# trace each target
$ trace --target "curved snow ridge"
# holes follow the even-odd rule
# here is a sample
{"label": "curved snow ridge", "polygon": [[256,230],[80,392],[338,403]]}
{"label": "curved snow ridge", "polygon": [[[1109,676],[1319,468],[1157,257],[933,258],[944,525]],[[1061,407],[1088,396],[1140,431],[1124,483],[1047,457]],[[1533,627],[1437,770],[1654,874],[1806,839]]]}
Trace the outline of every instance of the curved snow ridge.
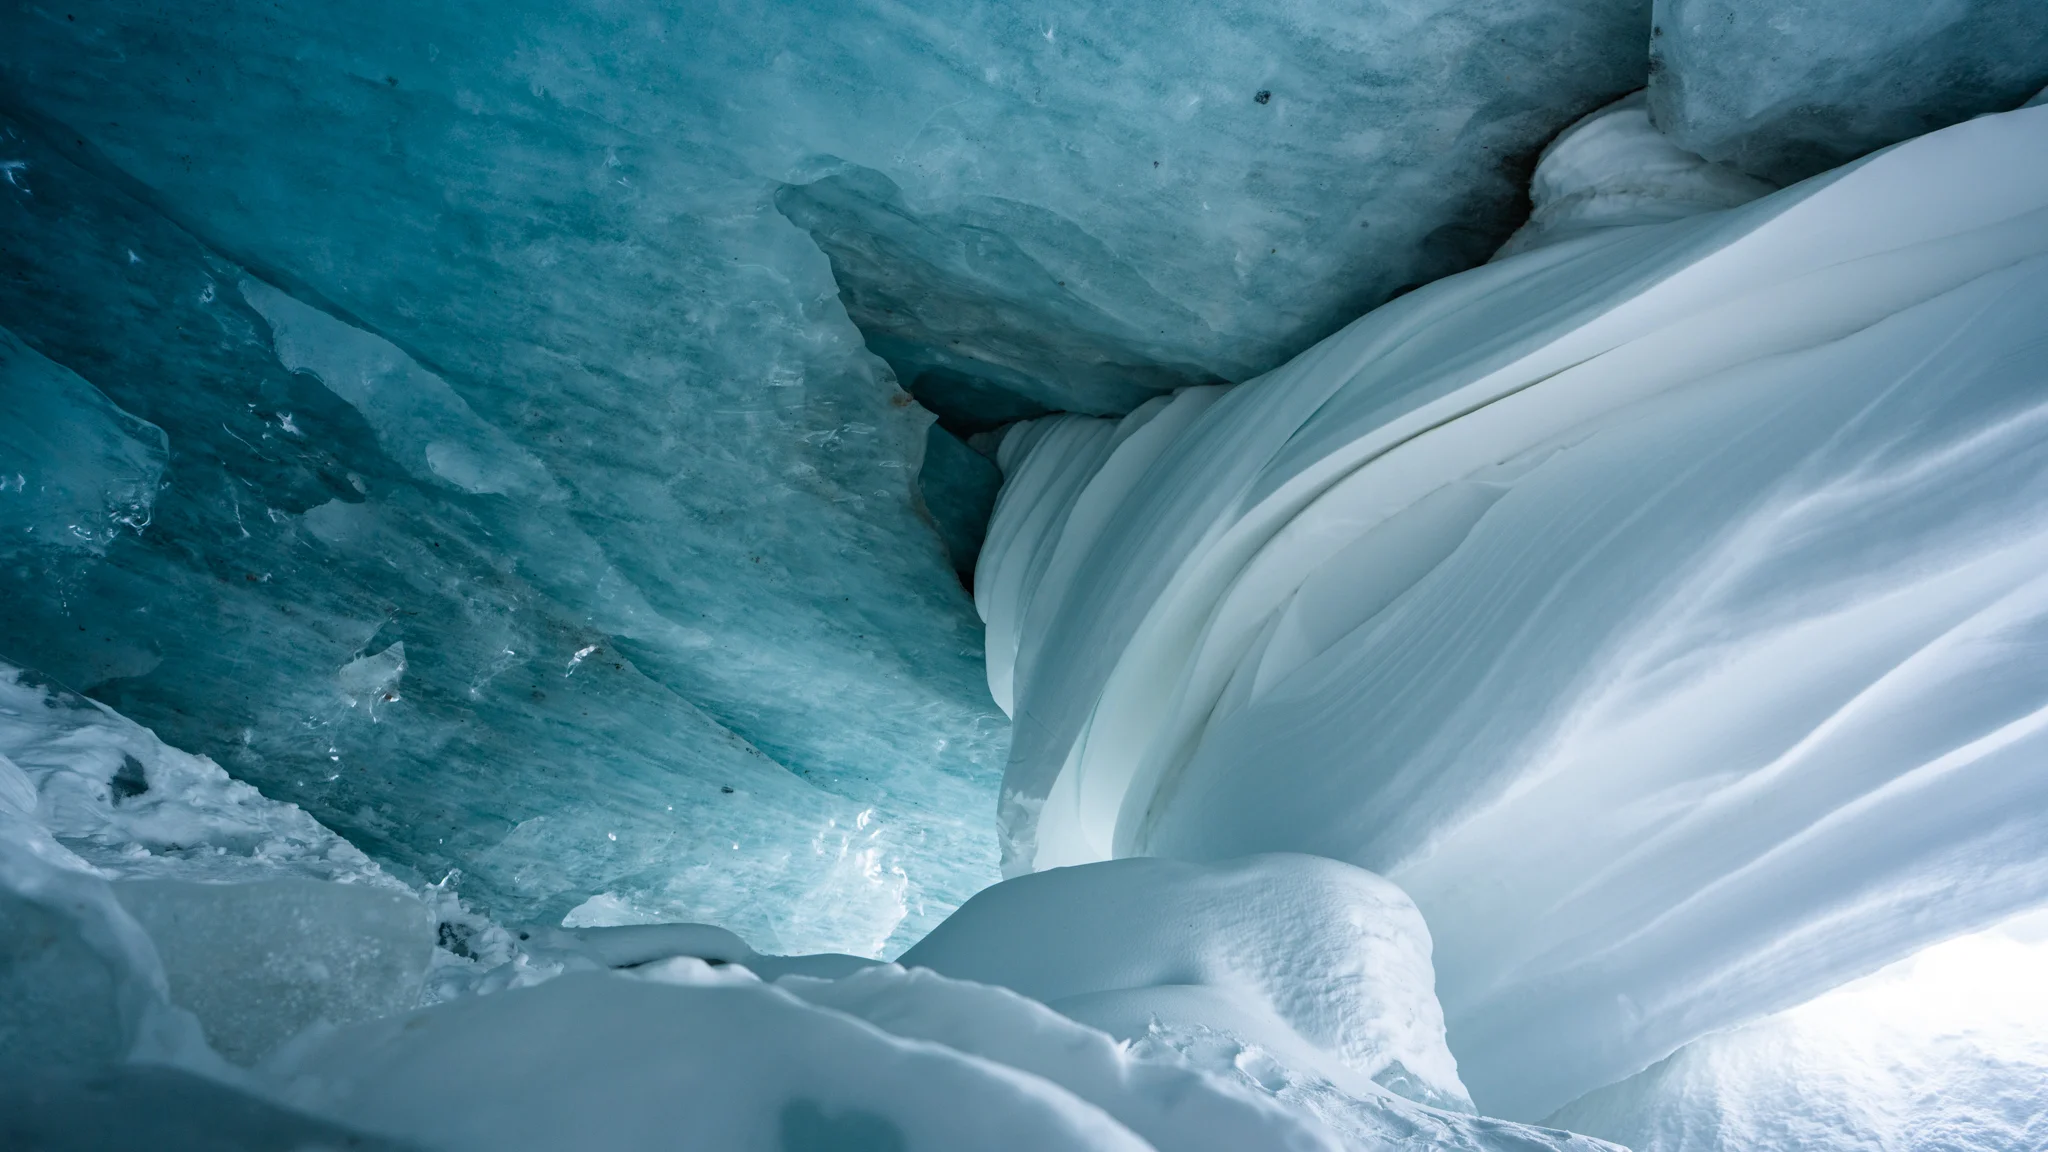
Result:
{"label": "curved snow ridge", "polygon": [[1656,225],[1601,227],[1429,286],[1370,314],[1270,375],[1222,394],[1138,461],[1138,432],[1086,464],[1034,468],[1037,440],[1017,440],[990,538],[1030,577],[988,586],[981,610],[1015,634],[1007,704],[1017,722],[1003,805],[1007,872],[1143,853],[1206,859],[1285,849],[1342,858],[1396,880],[1429,917],[1452,1046],[1483,1109],[1529,1117],[1649,1064],[1699,1033],[1793,1004],[1928,942],[2048,896],[2048,830],[2037,819],[2048,785],[2016,766],[2038,752],[2036,631],[2048,624],[2038,573],[2048,561],[2048,432],[2040,402],[2048,284],[2048,109],[2031,108],[1950,127],[1742,206]]}
{"label": "curved snow ridge", "polygon": [[1495,261],[1603,228],[1662,223],[1746,204],[1776,189],[1772,184],[1709,161],[1678,146],[1652,126],[1645,92],[1639,91],[1589,114],[1568,128],[1544,150],[1531,180],[1531,218],[1497,251]]}

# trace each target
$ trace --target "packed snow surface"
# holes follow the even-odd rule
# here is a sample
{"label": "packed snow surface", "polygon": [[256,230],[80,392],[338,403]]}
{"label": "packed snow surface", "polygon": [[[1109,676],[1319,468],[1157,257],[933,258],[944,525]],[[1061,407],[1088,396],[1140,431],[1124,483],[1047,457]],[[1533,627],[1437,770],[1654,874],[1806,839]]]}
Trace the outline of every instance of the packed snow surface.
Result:
{"label": "packed snow surface", "polygon": [[1739,207],[1655,225],[1599,227],[1432,285],[1377,310],[1275,372],[1220,396],[1187,391],[1112,426],[1069,417],[1019,430],[977,581],[995,692],[1016,725],[1002,808],[1010,873],[1139,853],[1203,860],[1274,851],[1309,852],[1367,867],[1400,885],[1428,919],[1452,1052],[1481,1109],[1530,1118],[1641,1068],[1702,1033],[1797,1003],[1929,942],[2048,898],[2048,777],[2027,768],[2043,754],[2040,637],[2048,624],[2048,408],[2048,109],[2031,108],[1963,123]]}

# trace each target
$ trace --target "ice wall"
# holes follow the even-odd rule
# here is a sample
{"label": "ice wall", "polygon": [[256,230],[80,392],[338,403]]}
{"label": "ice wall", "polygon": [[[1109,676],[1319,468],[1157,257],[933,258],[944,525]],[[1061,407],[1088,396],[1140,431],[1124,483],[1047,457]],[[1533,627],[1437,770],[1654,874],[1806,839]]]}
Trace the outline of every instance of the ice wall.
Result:
{"label": "ice wall", "polygon": [[[0,190],[7,296],[5,472],[0,648],[65,684],[93,691],[427,880],[460,870],[462,888],[510,920],[555,919],[596,897],[613,918],[720,919],[777,948],[876,951],[899,927],[910,938],[994,874],[985,817],[1005,729],[980,684],[977,629],[938,538],[913,508],[926,424],[844,323],[804,360],[800,347],[701,391],[581,375],[587,395],[508,399],[524,417],[488,416],[414,355],[249,273],[104,178],[73,164],[22,121],[6,121],[5,156],[18,164]],[[816,253],[812,290],[829,300],[830,282]]]}
{"label": "ice wall", "polygon": [[190,14],[123,0],[0,8],[1,321],[17,341],[169,439],[152,525],[62,581],[18,566],[0,572],[5,655],[105,700],[307,809],[381,857],[430,879],[460,869],[463,889],[513,919],[720,919],[786,949],[898,949],[996,873],[987,824],[1007,731],[981,686],[979,630],[963,594],[991,478],[985,462],[928,427],[912,391],[960,435],[1051,407],[1119,413],[1172,386],[1262,372],[1387,295],[1481,260],[1515,224],[1528,157],[1562,124],[1642,81],[1643,0],[1561,0],[1523,11],[1456,4],[1100,9],[1089,4],[608,5],[226,3]]}
{"label": "ice wall", "polygon": [[[1956,126],[1735,209],[1567,237],[1401,298],[1264,378],[1212,400],[1188,391],[1132,432],[1062,423],[1018,444],[977,581],[992,634],[1020,638],[990,679],[1016,719],[1004,797],[1005,863],[1012,872],[1133,853],[1204,859],[1289,849],[1351,861],[1400,883],[1429,919],[1452,1050],[1481,1109],[1529,1117],[1640,1068],[1701,1032],[1796,1003],[1927,942],[2048,897],[2038,690],[2048,446],[2039,403],[2048,294],[2048,110],[2029,109]],[[1034,457],[1083,440],[1098,445],[1039,477]],[[1181,405],[1199,409],[1161,444],[1140,439]]]}
{"label": "ice wall", "polygon": [[2048,83],[2048,9],[2033,0],[1796,0],[1760,5],[1744,0],[1656,0],[1652,16],[1650,102],[1657,125],[1679,144],[1711,159],[1781,183],[1802,179],[1882,147],[1980,114],[2012,110]]}

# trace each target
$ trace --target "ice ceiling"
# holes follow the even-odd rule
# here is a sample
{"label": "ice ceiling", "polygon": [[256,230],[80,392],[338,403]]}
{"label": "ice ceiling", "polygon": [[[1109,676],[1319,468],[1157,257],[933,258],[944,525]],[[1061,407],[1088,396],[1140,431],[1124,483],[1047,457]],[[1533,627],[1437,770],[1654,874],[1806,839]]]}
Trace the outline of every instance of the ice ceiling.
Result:
{"label": "ice ceiling", "polygon": [[[79,692],[307,815],[50,824],[67,850],[104,869],[137,845],[194,880],[248,879],[200,857],[320,859],[299,873],[438,892],[442,949],[476,961],[509,925],[721,924],[760,953],[901,954],[1000,874],[1149,853],[1196,861],[1303,851],[1384,873],[1400,890],[1328,905],[1425,920],[1457,1068],[1408,1096],[1534,1119],[1712,1029],[1779,1009],[2048,894],[2030,753],[2038,708],[2039,392],[2044,110],[2002,117],[2048,84],[2048,8],[2028,0],[1717,0],[1218,4],[220,3],[194,7],[87,0],[0,6],[0,650],[15,716],[92,715]],[[20,738],[26,813],[74,776],[81,804],[164,803],[163,773],[254,805],[208,768],[125,727],[115,736]],[[1123,1038],[1187,1008],[1183,993],[1088,1001],[1126,987],[1082,964],[1093,983],[1027,993]],[[968,994],[873,976],[801,995],[837,1011]],[[1698,1053],[1584,1113],[1636,1133],[1600,1107],[1684,1090],[1717,1057]],[[568,1017],[639,1019],[644,1009],[593,983],[549,994]],[[1394,1081],[1449,1060],[1438,1030],[1391,1064]],[[971,947],[938,971],[1016,988]],[[1220,1066],[1308,1099],[1330,1084],[1250,1073],[1241,1055]],[[1932,771],[2004,783],[1907,797]],[[1196,1024],[1147,1042],[1213,1056]],[[1371,1134],[1393,1120],[1323,1115]]]}
{"label": "ice ceiling", "polygon": [[8,656],[108,702],[430,880],[460,868],[462,891],[515,919],[556,918],[597,895],[617,914],[730,922],[787,949],[902,947],[996,873],[990,821],[1008,733],[981,680],[980,626],[953,569],[968,568],[997,475],[954,438],[1049,409],[1113,414],[1179,384],[1248,379],[1396,292],[1481,261],[1511,229],[1533,152],[1566,121],[1642,83],[1645,10],[1606,1],[1489,14],[1453,4],[1345,9],[1306,3],[1220,9],[884,5],[232,5],[174,16],[156,5],[10,6],[4,52],[8,373],[96,389],[166,455],[146,532],[123,532],[98,551],[30,549],[8,566],[1,620]]}

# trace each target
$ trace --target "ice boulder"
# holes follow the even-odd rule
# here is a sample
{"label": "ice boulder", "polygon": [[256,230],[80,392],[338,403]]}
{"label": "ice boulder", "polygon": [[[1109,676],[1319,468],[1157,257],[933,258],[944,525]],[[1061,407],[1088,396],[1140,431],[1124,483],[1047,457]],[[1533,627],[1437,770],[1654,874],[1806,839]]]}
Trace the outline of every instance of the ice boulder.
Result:
{"label": "ice boulder", "polygon": [[1679,145],[1710,159],[1780,183],[1803,179],[1879,148],[1985,113],[2012,110],[2048,82],[2048,9],[2033,0],[1794,0],[1761,7],[1746,0],[1656,0],[1651,33],[1650,107],[1657,125]]}
{"label": "ice boulder", "polygon": [[209,1069],[219,1066],[190,1014],[171,1005],[164,971],[150,937],[118,903],[107,881],[53,838],[33,817],[33,792],[27,776],[6,755],[0,753],[0,1074],[0,1078],[90,1069],[128,1058],[183,1062]]}
{"label": "ice boulder", "polygon": [[169,880],[134,880],[115,883],[116,898],[149,934],[163,963],[172,1001],[198,1016],[212,1048],[234,1062],[251,1064],[282,1042],[315,1023],[341,1025],[402,1012],[416,1005],[435,942],[435,920],[416,897],[373,886],[283,878],[245,883],[214,884]]}
{"label": "ice boulder", "polygon": [[1441,1011],[1434,995],[1429,932],[1411,901],[1387,881],[1344,863],[1307,856],[1277,854],[1211,864],[1152,859],[1130,859],[1052,870],[1010,880],[978,894],[902,957],[902,964],[1011,989],[1126,1039],[1142,1035],[1150,1023],[1197,1024],[1250,1041],[1341,1084],[1376,1083],[1410,1099],[1470,1111],[1470,1103],[1444,1040]]}

